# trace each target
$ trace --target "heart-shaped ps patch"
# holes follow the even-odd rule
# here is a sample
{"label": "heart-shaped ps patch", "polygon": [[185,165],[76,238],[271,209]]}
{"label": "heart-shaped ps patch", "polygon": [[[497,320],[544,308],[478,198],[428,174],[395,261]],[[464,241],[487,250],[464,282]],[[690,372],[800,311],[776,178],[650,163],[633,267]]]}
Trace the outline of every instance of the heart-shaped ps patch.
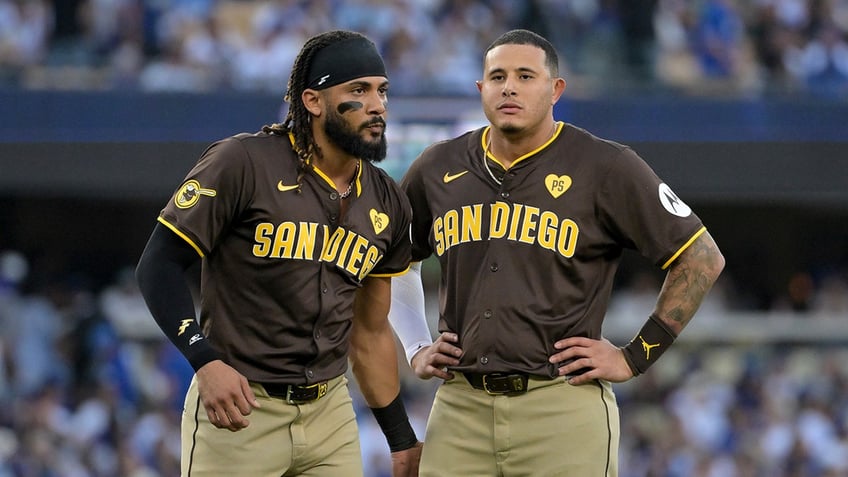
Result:
{"label": "heart-shaped ps patch", "polygon": [[545,179],[545,185],[549,193],[556,199],[569,189],[572,184],[572,179],[567,175],[558,176],[554,174],[549,174]]}
{"label": "heart-shaped ps patch", "polygon": [[370,218],[376,234],[378,234],[385,230],[389,223],[389,217],[386,213],[381,213],[374,209],[370,209]]}

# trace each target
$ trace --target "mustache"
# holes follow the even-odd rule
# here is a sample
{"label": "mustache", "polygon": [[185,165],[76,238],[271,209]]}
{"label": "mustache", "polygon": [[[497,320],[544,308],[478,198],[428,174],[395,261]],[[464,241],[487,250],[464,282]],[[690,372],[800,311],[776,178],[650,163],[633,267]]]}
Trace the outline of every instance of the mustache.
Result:
{"label": "mustache", "polygon": [[385,129],[386,128],[386,124],[384,119],[380,117],[376,117],[372,119],[363,123],[360,127],[360,129],[365,129],[372,126],[377,125],[381,126]]}

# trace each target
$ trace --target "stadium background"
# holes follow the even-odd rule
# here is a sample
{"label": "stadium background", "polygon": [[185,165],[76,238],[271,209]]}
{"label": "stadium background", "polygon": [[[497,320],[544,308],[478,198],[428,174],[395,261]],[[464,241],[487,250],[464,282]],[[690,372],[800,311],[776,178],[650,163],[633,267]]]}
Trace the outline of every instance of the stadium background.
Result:
{"label": "stadium background", "polygon": [[[397,179],[425,145],[484,124],[473,84],[480,72],[480,53],[496,34],[516,26],[535,29],[556,43],[569,87],[556,109],[556,117],[635,148],[702,217],[725,253],[728,265],[706,304],[676,345],[648,375],[617,387],[622,415],[621,476],[848,476],[848,116],[848,3],[844,0],[606,0],[321,1],[103,0],[0,0],[0,441],[0,476],[177,476],[180,401],[191,371],[147,316],[130,273],[162,205],[208,143],[235,132],[255,130],[280,118],[283,88],[293,56],[308,35],[331,28],[358,29],[375,39],[385,54],[392,79],[386,169]],[[605,334],[616,342],[626,342],[652,308],[662,275],[628,254],[620,272]],[[387,449],[368,412],[359,413],[368,476],[387,476]],[[404,395],[421,436],[435,385],[405,374]],[[426,263],[426,276],[432,286],[438,265]],[[431,294],[427,310],[433,324],[436,309]]]}

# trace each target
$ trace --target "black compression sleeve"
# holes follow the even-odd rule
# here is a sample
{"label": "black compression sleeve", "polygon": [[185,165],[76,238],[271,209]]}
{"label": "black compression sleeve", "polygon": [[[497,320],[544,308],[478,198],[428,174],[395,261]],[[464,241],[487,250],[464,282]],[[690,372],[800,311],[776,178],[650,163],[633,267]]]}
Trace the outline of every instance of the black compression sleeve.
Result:
{"label": "black compression sleeve", "polygon": [[412,447],[418,442],[414,431],[411,426],[401,397],[398,395],[390,404],[382,408],[370,408],[374,416],[385,436],[389,445],[391,452],[395,452],[408,449]]}
{"label": "black compression sleeve", "polygon": [[140,290],[151,313],[162,331],[187,359],[195,371],[207,363],[220,358],[205,338],[195,317],[195,310],[186,274],[186,270],[201,259],[190,245],[160,223],[157,223],[136,268],[136,277]]}

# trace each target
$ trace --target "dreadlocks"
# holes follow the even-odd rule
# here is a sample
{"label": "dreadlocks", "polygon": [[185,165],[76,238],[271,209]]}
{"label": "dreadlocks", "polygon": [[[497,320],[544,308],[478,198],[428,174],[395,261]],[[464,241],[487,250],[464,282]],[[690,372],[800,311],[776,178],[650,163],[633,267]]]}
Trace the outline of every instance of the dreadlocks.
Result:
{"label": "dreadlocks", "polygon": [[316,53],[330,45],[354,38],[366,38],[357,32],[337,30],[324,33],[310,38],[303,46],[294,63],[287,87],[287,91],[284,100],[290,104],[284,122],[262,127],[264,133],[284,135],[291,133],[294,138],[294,148],[299,158],[297,182],[300,186],[302,177],[312,166],[311,158],[314,154],[321,158],[321,151],[313,137],[310,124],[311,116],[301,100],[302,93],[307,88],[309,71]]}

